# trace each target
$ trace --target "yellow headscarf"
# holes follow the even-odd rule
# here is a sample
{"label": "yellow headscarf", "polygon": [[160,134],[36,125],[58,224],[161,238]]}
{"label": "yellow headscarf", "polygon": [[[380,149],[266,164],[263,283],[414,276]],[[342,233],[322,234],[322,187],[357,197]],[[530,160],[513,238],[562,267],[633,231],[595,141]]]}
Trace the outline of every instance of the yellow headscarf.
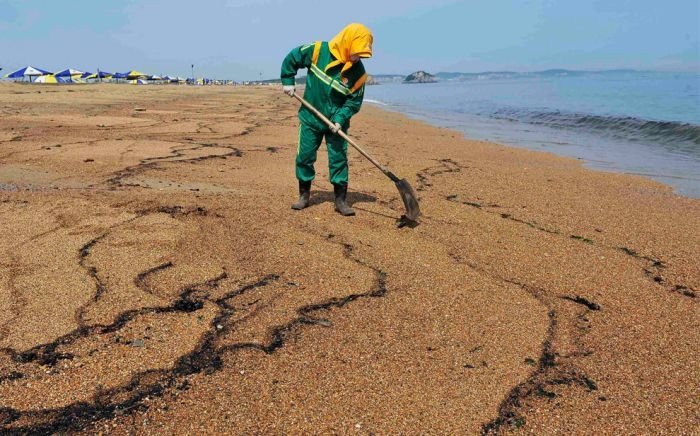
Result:
{"label": "yellow headscarf", "polygon": [[329,41],[329,48],[336,60],[328,64],[325,69],[326,71],[335,66],[344,63],[341,74],[353,66],[352,62],[350,62],[350,56],[354,54],[364,58],[368,58],[372,56],[372,50],[373,36],[370,30],[364,25],[357,23],[352,23],[348,25]]}

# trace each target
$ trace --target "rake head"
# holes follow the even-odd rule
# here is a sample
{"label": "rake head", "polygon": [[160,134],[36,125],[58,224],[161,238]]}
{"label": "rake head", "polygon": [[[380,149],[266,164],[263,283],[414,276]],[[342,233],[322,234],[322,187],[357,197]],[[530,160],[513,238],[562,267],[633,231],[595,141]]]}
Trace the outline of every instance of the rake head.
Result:
{"label": "rake head", "polygon": [[416,193],[406,179],[401,179],[394,182],[398,189],[406,210],[405,218],[410,223],[416,223],[420,213],[419,203],[418,202]]}

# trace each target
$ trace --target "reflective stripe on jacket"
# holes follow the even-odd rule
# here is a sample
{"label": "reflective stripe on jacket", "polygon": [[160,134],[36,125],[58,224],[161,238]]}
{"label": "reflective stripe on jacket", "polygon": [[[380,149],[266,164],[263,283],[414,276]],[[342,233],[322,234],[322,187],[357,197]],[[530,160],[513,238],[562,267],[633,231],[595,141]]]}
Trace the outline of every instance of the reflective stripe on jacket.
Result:
{"label": "reflective stripe on jacket", "polygon": [[[304,98],[332,121],[340,124],[345,130],[349,125],[349,120],[361,107],[364,95],[364,86],[367,76],[363,65],[360,60],[349,69],[341,76],[342,65],[337,65],[325,71],[326,66],[335,60],[328,47],[328,43],[323,40],[295,48],[286,56],[282,64],[281,77],[283,85],[293,85],[297,69],[308,68]],[[300,119],[305,122],[324,130],[328,127],[305,107],[301,106],[299,112]]]}

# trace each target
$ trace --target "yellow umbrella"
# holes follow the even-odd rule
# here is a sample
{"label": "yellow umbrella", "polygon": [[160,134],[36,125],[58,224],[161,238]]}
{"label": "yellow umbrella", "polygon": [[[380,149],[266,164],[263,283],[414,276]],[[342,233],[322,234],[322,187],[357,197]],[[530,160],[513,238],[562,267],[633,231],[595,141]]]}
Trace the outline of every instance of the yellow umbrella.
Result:
{"label": "yellow umbrella", "polygon": [[148,75],[144,73],[140,72],[136,70],[131,70],[131,71],[127,73],[127,79],[135,79],[146,78]]}

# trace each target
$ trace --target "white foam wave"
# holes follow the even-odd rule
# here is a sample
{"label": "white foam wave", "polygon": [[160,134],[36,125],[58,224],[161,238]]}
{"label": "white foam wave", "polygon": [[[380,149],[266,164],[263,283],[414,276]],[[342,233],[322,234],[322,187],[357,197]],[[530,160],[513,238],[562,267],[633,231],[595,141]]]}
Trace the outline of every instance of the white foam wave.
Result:
{"label": "white foam wave", "polygon": [[370,103],[384,106],[388,106],[388,104],[378,100],[370,99],[364,99],[364,102],[366,102]]}

